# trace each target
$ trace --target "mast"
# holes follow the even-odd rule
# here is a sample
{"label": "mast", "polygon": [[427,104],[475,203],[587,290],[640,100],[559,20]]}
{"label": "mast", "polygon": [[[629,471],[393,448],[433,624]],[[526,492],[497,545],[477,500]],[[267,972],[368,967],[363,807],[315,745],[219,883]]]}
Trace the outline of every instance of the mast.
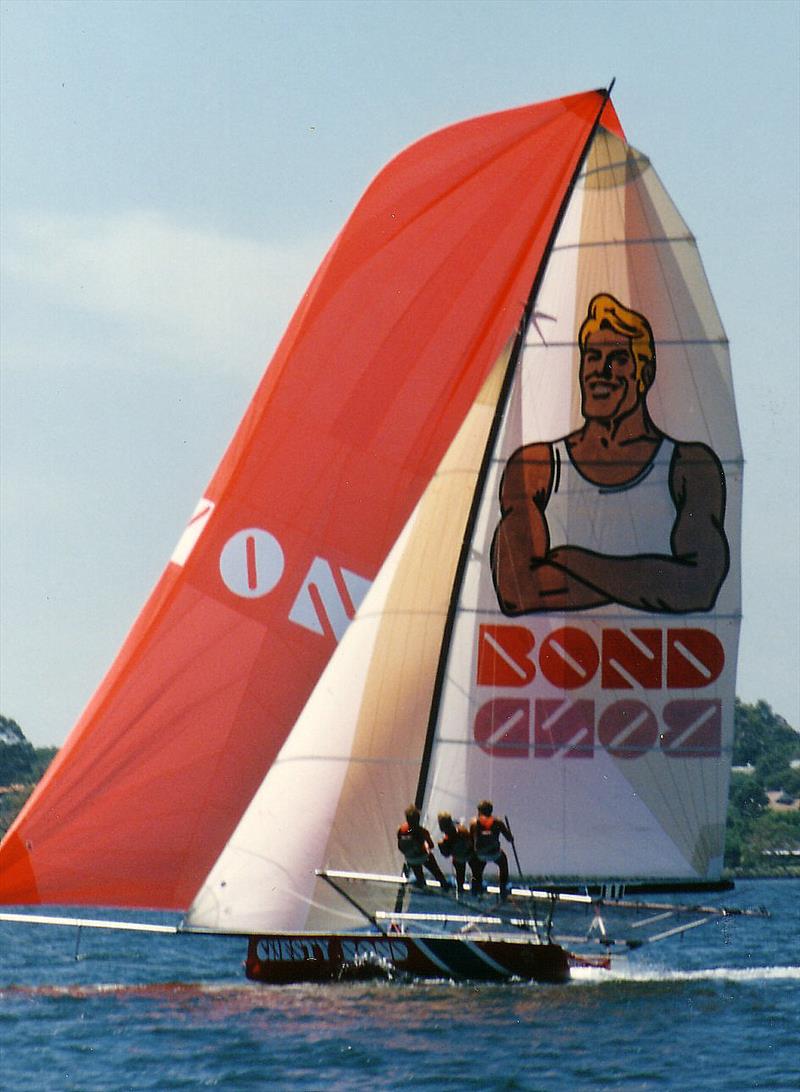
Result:
{"label": "mast", "polygon": [[453,584],[431,704],[415,799],[416,806],[422,810],[429,771],[457,608],[478,513],[498,435],[521,357],[526,332],[534,312],[535,305],[550,256],[578,180],[615,84],[615,76],[607,88],[597,90],[601,100],[595,119],[560,205],[532,284],[518,327],[476,483]]}

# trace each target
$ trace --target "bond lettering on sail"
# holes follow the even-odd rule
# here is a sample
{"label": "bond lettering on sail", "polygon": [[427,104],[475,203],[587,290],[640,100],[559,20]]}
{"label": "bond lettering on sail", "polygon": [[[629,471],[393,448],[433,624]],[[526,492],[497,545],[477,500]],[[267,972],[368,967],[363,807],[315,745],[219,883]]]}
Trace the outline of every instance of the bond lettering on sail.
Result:
{"label": "bond lettering on sail", "polygon": [[[476,671],[477,696],[491,688],[492,698],[479,703],[473,726],[473,737],[482,750],[498,758],[549,758],[592,759],[599,748],[618,759],[634,760],[656,750],[673,758],[706,758],[719,756],[722,736],[722,703],[711,688],[725,667],[725,651],[718,637],[708,629],[689,627],[599,627],[594,630],[572,625],[547,632],[541,639],[527,626],[486,624],[479,626]],[[642,696],[618,697],[623,690],[644,692]]]}

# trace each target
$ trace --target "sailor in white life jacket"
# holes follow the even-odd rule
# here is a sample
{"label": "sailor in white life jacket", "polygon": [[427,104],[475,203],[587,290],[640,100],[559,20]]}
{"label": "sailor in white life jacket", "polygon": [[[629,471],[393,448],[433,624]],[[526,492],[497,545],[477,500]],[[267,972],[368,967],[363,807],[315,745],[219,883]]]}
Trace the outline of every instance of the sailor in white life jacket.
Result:
{"label": "sailor in white life jacket", "polygon": [[579,333],[582,427],[554,443],[530,443],[518,449],[507,461],[500,488],[501,515],[491,548],[491,570],[501,611],[510,616],[547,611],[584,610],[615,602],[636,610],[679,613],[712,610],[729,567],[729,548],[724,529],[726,489],[722,464],[706,444],[671,440],[654,425],[645,402],[656,375],[655,343],[649,321],[605,292],[592,299]]}
{"label": "sailor in white life jacket", "polygon": [[425,887],[424,865],[445,890],[450,888],[450,882],[444,875],[433,855],[434,842],[428,830],[421,826],[419,809],[413,803],[405,809],[405,822],[400,825],[397,832],[397,847],[403,855],[407,866],[414,874],[417,886]]}
{"label": "sailor in white life jacket", "polygon": [[508,842],[513,843],[513,836],[504,822],[493,816],[493,803],[488,800],[481,800],[477,807],[477,815],[471,820],[470,831],[476,860],[472,864],[472,894],[480,894],[483,890],[482,879],[486,864],[492,862],[497,864],[499,872],[499,882],[501,899],[508,895],[509,885],[508,881],[509,873],[508,861],[500,842],[501,834]]}

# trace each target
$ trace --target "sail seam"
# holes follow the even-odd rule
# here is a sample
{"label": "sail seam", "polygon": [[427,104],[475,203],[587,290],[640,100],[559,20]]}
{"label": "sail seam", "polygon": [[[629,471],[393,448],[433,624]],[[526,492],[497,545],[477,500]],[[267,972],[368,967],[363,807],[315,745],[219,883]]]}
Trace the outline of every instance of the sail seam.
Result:
{"label": "sail seam", "polygon": [[[619,749],[623,749],[627,752],[636,751],[637,755],[625,759],[625,761],[635,761],[637,757],[642,757],[649,754],[664,754],[660,744],[646,746],[633,744],[628,742],[621,744],[605,744],[598,740],[588,743],[573,743],[569,745],[570,754],[577,756],[583,753],[608,753],[614,757]],[[719,754],[733,754],[733,744],[715,747],[712,755],[707,747],[693,747],[683,744],[681,749],[684,756],[701,756],[705,753],[707,757],[717,758]],[[493,751],[507,750],[516,754],[522,751],[534,752],[538,743],[515,741],[508,744],[497,742],[492,744]],[[481,744],[474,740],[457,737],[440,736],[437,742],[441,745],[460,746],[482,749]]]}
{"label": "sail seam", "polygon": [[[731,343],[727,337],[720,337],[716,338],[685,338],[673,339],[659,338],[655,344],[659,347],[676,347],[706,345],[716,345],[727,346]],[[578,342],[574,340],[566,340],[558,341],[554,340],[546,342],[526,342],[524,347],[528,349],[549,348],[578,348]]]}
{"label": "sail seam", "polygon": [[[628,170],[629,160],[616,160],[602,165],[587,169],[581,173],[579,181],[583,182],[587,179],[596,177],[603,174],[615,173]],[[652,165],[649,159],[633,149],[630,150],[638,157],[635,161],[637,166],[648,167]]]}
{"label": "sail seam", "polygon": [[676,236],[663,236],[585,241],[561,244],[553,247],[552,253],[557,253],[568,251],[606,247],[606,248],[635,246],[655,244],[661,244],[684,243],[696,246],[696,239],[692,234]]}
{"label": "sail seam", "polygon": [[[629,609],[628,613],[616,612],[607,612],[602,607],[597,609],[604,613],[595,613],[591,609],[578,612],[583,616],[606,621],[618,621],[629,620],[635,616],[633,609]],[[702,619],[707,617],[702,611],[688,612],[680,612],[664,611],[662,616],[666,619],[677,617],[684,619]],[[496,609],[491,612],[487,609],[467,606],[462,606],[463,614],[486,614],[491,613],[498,618],[507,619],[506,615]],[[742,617],[741,611],[736,612],[722,613],[715,613],[716,620],[741,621]],[[633,556],[648,556],[646,555],[629,555]]]}

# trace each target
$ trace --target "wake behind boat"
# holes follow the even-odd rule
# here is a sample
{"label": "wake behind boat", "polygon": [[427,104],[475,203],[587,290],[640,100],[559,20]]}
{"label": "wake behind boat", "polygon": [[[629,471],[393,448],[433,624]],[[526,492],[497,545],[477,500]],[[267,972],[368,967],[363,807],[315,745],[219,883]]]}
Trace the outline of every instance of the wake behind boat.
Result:
{"label": "wake behind boat", "polygon": [[[645,156],[628,144],[607,92],[595,91],[467,121],[427,137],[394,159],[369,187],[310,284],[239,429],[147,604],[85,713],[0,846],[0,902],[160,908],[184,913],[183,931],[249,936],[248,976],[274,982],[335,978],[371,964],[413,975],[563,981],[575,961],[607,966],[611,948],[671,937],[726,911],[610,898],[609,890],[648,884],[669,892],[718,886],[723,857],[740,610],[741,453],[727,343],[692,237]],[[487,791],[509,811],[523,843],[522,880],[499,897],[416,889],[402,877],[394,827],[410,800],[426,816],[468,816]]]}

